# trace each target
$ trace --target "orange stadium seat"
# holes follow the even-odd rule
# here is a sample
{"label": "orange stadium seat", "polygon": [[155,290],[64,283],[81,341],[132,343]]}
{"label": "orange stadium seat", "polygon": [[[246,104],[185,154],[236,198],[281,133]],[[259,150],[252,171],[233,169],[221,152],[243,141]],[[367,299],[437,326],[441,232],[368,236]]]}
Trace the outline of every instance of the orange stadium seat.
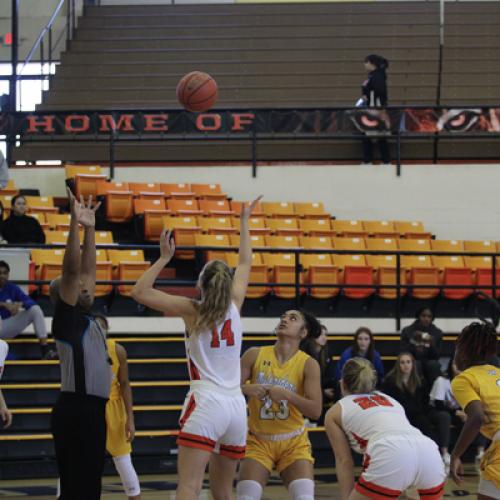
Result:
{"label": "orange stadium seat", "polygon": [[492,269],[492,258],[489,256],[467,256],[464,258],[465,266],[475,271],[478,269]]}
{"label": "orange stadium seat", "polygon": [[[231,245],[228,234],[195,234],[195,245],[199,247],[230,247]],[[220,251],[214,250],[204,251],[204,257],[206,261],[217,260],[224,260],[227,250]]]}
{"label": "orange stadium seat", "polygon": [[299,240],[300,246],[306,249],[315,249],[322,250],[326,249],[330,250],[333,249],[332,239],[327,236],[301,236]]}
{"label": "orange stadium seat", "polygon": [[[166,228],[173,231],[176,247],[187,246],[195,246],[195,234],[201,234],[201,228],[198,224],[196,216],[181,216],[177,217],[173,216],[163,217],[163,223]],[[175,256],[179,259],[184,260],[191,260],[195,258],[195,252],[191,250],[176,250]]]}
{"label": "orange stadium seat", "polygon": [[130,284],[124,284],[118,285],[118,291],[120,295],[127,296],[131,296],[132,289],[134,284],[150,266],[150,262],[145,261],[141,262],[133,261],[121,261],[118,265],[118,280],[127,281],[133,281],[134,283]]}
{"label": "orange stadium seat", "polygon": [[135,214],[143,217],[144,235],[144,239],[148,241],[158,241],[164,226],[164,217],[170,213],[165,206],[165,199],[133,199],[134,207],[134,212]]}
{"label": "orange stadium seat", "polygon": [[[251,283],[268,283],[268,271],[267,267],[262,260],[261,254],[253,253],[252,256],[252,264],[249,281]],[[270,291],[270,287],[263,285],[254,286],[250,285],[247,290],[246,297],[252,299],[258,299],[267,295]],[[238,264],[239,255],[234,252],[227,252],[225,258],[225,260],[229,267],[236,268]]]}
{"label": "orange stadium seat", "polygon": [[65,167],[65,178],[70,179],[74,178],[78,175],[101,175],[101,166],[97,165],[84,166],[78,165],[70,165],[66,164]]}
{"label": "orange stadium seat", "polygon": [[366,238],[365,242],[367,250],[378,251],[390,251],[394,250],[397,251],[399,247],[397,238]]}
{"label": "orange stadium seat", "polygon": [[129,190],[133,192],[134,196],[137,197],[141,194],[147,193],[154,196],[158,198],[164,197],[165,193],[161,191],[161,187],[159,183],[149,183],[129,182]]}
{"label": "orange stadium seat", "polygon": [[402,251],[411,251],[418,252],[431,251],[431,245],[430,240],[426,239],[399,239],[399,249]]}
{"label": "orange stadium seat", "polygon": [[166,209],[165,199],[134,199],[133,202],[135,215],[139,215],[144,214],[145,210],[152,211],[157,211],[162,212],[167,216],[169,212]]}
{"label": "orange stadium seat", "polygon": [[299,240],[297,236],[265,236],[265,241],[267,246],[271,248],[299,248]]}
{"label": "orange stadium seat", "polygon": [[227,198],[226,194],[222,192],[220,184],[209,184],[191,183],[191,189],[197,198],[223,199]]}
{"label": "orange stadium seat", "polygon": [[164,193],[166,197],[179,199],[182,198],[190,198],[188,199],[194,198],[194,194],[191,190],[190,185],[185,183],[160,183],[160,190]]}
{"label": "orange stadium seat", "polygon": [[492,253],[496,252],[496,245],[494,241],[488,240],[484,240],[480,241],[464,241],[464,248],[465,252],[486,253]]}
{"label": "orange stadium seat", "polygon": [[340,288],[336,287],[318,287],[312,285],[332,285],[339,284],[339,270],[333,263],[331,256],[328,254],[305,254],[300,257],[300,262],[305,272],[305,283],[312,286],[308,292],[311,297],[318,299],[328,299],[338,295]]}
{"label": "orange stadium seat", "polygon": [[133,203],[133,195],[132,191],[108,191],[105,196],[105,207],[106,219],[111,222],[119,223],[126,222],[132,219],[134,210]]}
{"label": "orange stadium seat", "polygon": [[136,250],[126,250],[108,249],[107,252],[108,257],[114,268],[117,268],[121,262],[145,262],[143,250],[138,249]]}
{"label": "orange stadium seat", "polygon": [[220,200],[207,199],[203,199],[199,201],[200,210],[206,215],[229,216],[234,215],[234,213],[230,206],[228,199]]}
{"label": "orange stadium seat", "polygon": [[[500,289],[497,288],[495,294],[492,293],[492,286],[493,282],[492,277],[493,276],[491,268],[477,268],[475,272],[475,283],[477,287],[477,291],[481,292],[490,297],[495,296],[496,298],[500,297]],[[497,267],[495,271],[495,285],[500,286],[500,268]]]}
{"label": "orange stadium seat", "polygon": [[[436,297],[439,293],[439,289],[430,287],[433,285],[440,285],[439,270],[435,267],[434,267],[430,255],[420,255],[418,256],[401,256],[401,265],[407,270],[408,284],[424,286],[423,285],[429,286],[429,288],[414,288],[411,293],[413,297],[421,299],[428,299]],[[403,241],[411,241],[409,240],[400,240],[400,246]],[[421,240],[425,242],[429,240]]]}
{"label": "orange stadium seat", "polygon": [[395,229],[399,232],[400,236],[410,239],[432,239],[432,233],[426,231],[422,222],[418,221],[395,221],[394,224]]}
{"label": "orange stadium seat", "polygon": [[52,196],[25,196],[26,202],[27,203],[29,212],[33,212],[34,213],[38,212],[49,213],[58,213],[58,208],[54,206],[54,201]]}
{"label": "orange stadium seat", "polygon": [[[377,294],[381,297],[387,299],[397,299],[397,290],[392,288],[384,288],[384,286],[393,286],[397,284],[397,259],[396,255],[368,255],[366,258],[367,264],[373,268],[375,275],[375,282],[377,286]],[[401,266],[400,271],[400,285],[405,285],[407,281],[405,269]],[[401,288],[400,296],[404,296],[407,292],[407,288]]]}
{"label": "orange stadium seat", "polygon": [[108,258],[107,250],[98,248],[97,250],[96,248],[96,261],[99,262],[110,262]]}
{"label": "orange stadium seat", "polygon": [[[333,260],[334,264],[341,270],[341,281],[343,285],[343,294],[347,297],[353,299],[363,299],[372,295],[375,290],[373,287],[373,267],[366,265],[366,261],[364,255],[334,255]],[[349,285],[366,285],[366,288],[349,288]]]}
{"label": "orange stadium seat", "polygon": [[9,179],[6,185],[3,189],[0,189],[0,196],[14,196],[18,194],[19,194],[19,189],[16,187],[13,179]]}
{"label": "orange stadium seat", "polygon": [[283,217],[290,218],[295,216],[294,206],[293,203],[287,202],[262,202],[262,208],[264,212],[267,217]]}
{"label": "orange stadium seat", "polygon": [[118,192],[130,192],[128,183],[122,182],[109,182],[101,182],[97,183],[97,196],[102,196],[106,195],[109,191]]}
{"label": "orange stadium seat", "polygon": [[95,234],[95,241],[96,245],[105,245],[114,244],[113,233],[110,231],[96,231]]}
{"label": "orange stadium seat", "polygon": [[210,234],[236,234],[238,230],[232,226],[232,222],[230,217],[225,217],[216,216],[212,217],[198,217],[198,224],[202,229],[203,232]]}
{"label": "orange stadium seat", "polygon": [[[69,234],[69,230],[62,230],[60,231],[49,231],[45,232],[46,240],[46,244],[55,244],[66,245]],[[80,243],[83,243],[83,234],[84,236],[83,230],[79,230]]]}
{"label": "orange stadium seat", "polygon": [[291,286],[283,286],[287,284],[295,284],[295,256],[291,253],[277,253],[275,254],[263,254],[263,260],[269,270],[270,281],[281,284],[277,286],[273,286],[273,292],[275,296],[279,298],[290,299],[295,297],[296,293],[295,288]]}
{"label": "orange stadium seat", "polygon": [[338,238],[332,238],[333,248],[337,250],[350,250],[354,251],[359,250],[366,250],[366,244],[364,238],[355,237],[351,238],[345,237],[340,237]]}
{"label": "orange stadium seat", "polygon": [[[60,275],[62,270],[62,265],[65,249],[31,249],[31,258],[35,265],[35,275],[37,279],[44,280],[50,280],[54,279]],[[41,285],[41,293],[44,295],[49,295],[49,284]]]}
{"label": "orange stadium seat", "polygon": [[470,296],[474,291],[473,287],[474,283],[473,275],[471,269],[463,267],[446,267],[444,271],[442,283],[444,285],[458,286],[462,285],[472,287],[470,288],[443,288],[443,296],[450,299],[461,300]]}
{"label": "orange stadium seat", "polygon": [[431,240],[431,250],[438,252],[455,252],[458,254],[464,252],[464,246],[463,241],[455,240]]}
{"label": "orange stadium seat", "polygon": [[167,207],[173,214],[180,215],[201,215],[202,213],[199,207],[198,201],[193,199],[167,199]]}
{"label": "orange stadium seat", "polygon": [[313,202],[309,202],[305,203],[303,202],[301,203],[294,203],[295,214],[299,217],[307,219],[321,219],[328,218],[331,216],[325,212],[323,203]]}
{"label": "orange stadium seat", "polygon": [[[236,216],[240,216],[241,212],[242,205],[243,203],[247,203],[249,202],[237,201],[230,201],[230,205],[231,209],[234,213]],[[258,202],[255,207],[252,213],[252,217],[255,218],[259,217],[263,217],[266,215],[263,210],[262,203]]]}
{"label": "orange stadium seat", "polygon": [[363,227],[371,236],[375,236],[381,238],[394,238],[399,236],[399,232],[395,228],[393,221],[379,220],[371,220],[369,221],[362,221]]}
{"label": "orange stadium seat", "polygon": [[333,236],[337,233],[333,230],[332,231],[330,219],[323,219],[299,219],[299,227],[303,233],[312,236]]}
{"label": "orange stadium seat", "polygon": [[[266,246],[265,239],[263,235],[259,234],[250,234],[251,244],[252,248],[265,248]],[[240,236],[235,234],[230,234],[230,242],[231,246],[238,248],[240,243]],[[261,255],[259,254],[252,254],[255,255]]]}
{"label": "orange stadium seat", "polygon": [[51,229],[58,230],[68,230],[70,225],[71,216],[69,213],[63,214],[47,213],[49,214],[36,214],[40,216],[43,215],[48,225]]}
{"label": "orange stadium seat", "polygon": [[81,195],[86,199],[91,195],[95,201],[98,194],[98,184],[107,181],[107,176],[103,174],[77,174],[75,178],[75,196],[79,199]]}
{"label": "orange stadium seat", "polygon": [[331,226],[337,236],[342,237],[354,237],[363,238],[368,236],[368,232],[365,230],[363,225],[361,221],[353,220],[331,220]]}
{"label": "orange stadium seat", "polygon": [[[113,278],[113,274],[112,263],[108,261],[97,260],[96,265],[96,281],[111,281]],[[109,295],[113,290],[113,286],[110,282],[106,284],[96,284],[95,293],[95,297],[100,297]]]}
{"label": "orange stadium seat", "polygon": [[[248,220],[248,224],[250,233],[252,234],[271,235],[271,229],[267,227],[266,219],[263,217],[250,217]],[[233,216],[232,221],[233,226],[240,232],[240,218]]]}
{"label": "orange stadium seat", "polygon": [[302,231],[299,229],[298,222],[297,218],[279,218],[275,219],[271,218],[267,218],[266,223],[267,225],[275,235],[289,235],[298,236],[302,235]]}

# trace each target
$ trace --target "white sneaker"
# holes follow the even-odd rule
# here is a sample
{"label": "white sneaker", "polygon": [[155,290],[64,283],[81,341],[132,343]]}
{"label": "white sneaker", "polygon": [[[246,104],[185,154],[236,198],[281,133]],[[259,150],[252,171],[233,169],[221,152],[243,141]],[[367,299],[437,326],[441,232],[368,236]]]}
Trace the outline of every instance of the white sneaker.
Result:
{"label": "white sneaker", "polygon": [[451,457],[449,453],[447,452],[442,455],[442,459],[445,467],[446,474],[449,474],[451,461]]}
{"label": "white sneaker", "polygon": [[484,450],[482,450],[476,455],[475,460],[475,468],[477,473],[480,473],[480,467],[482,459],[484,455]]}

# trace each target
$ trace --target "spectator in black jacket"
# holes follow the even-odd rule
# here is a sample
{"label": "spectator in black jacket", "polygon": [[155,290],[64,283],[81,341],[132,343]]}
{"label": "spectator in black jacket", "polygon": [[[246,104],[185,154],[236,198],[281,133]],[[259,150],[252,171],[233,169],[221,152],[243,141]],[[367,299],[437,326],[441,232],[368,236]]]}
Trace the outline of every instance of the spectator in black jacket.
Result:
{"label": "spectator in black jacket", "polygon": [[401,335],[400,352],[409,352],[415,357],[420,374],[424,376],[430,387],[441,372],[441,367],[438,361],[441,353],[441,347],[443,332],[433,324],[434,319],[434,315],[432,311],[429,307],[422,307],[416,313],[416,320],[410,325],[403,329]]}
{"label": "spectator in black jacket", "polygon": [[415,360],[412,354],[408,352],[404,352],[399,354],[394,366],[391,371],[387,374],[382,385],[382,391],[397,400],[403,407],[407,417],[411,424],[419,429],[426,435],[434,439],[434,435],[432,431],[432,427],[427,415],[429,410],[429,394],[428,387],[418,374],[416,367]]}
{"label": "spectator in black jacket", "polygon": [[[366,57],[364,63],[365,68],[368,73],[368,78],[362,83],[362,100],[365,107],[374,107],[387,106],[388,102],[387,79],[386,70],[390,63],[382,56],[371,54]],[[371,164],[373,161],[373,144],[369,137],[363,138],[363,159],[364,163]],[[386,138],[379,138],[378,142],[380,153],[382,164],[390,164],[390,158],[389,147]],[[388,121],[384,111],[379,118]]]}
{"label": "spectator in black jacket", "polygon": [[[325,325],[321,325],[321,329],[319,335],[314,332],[304,339],[301,345],[301,350],[308,354],[318,362],[320,366],[321,376],[321,384],[323,396],[323,403],[329,406],[333,400],[335,393],[334,389],[335,385],[333,364],[328,349],[328,331]],[[325,411],[323,412],[320,421],[323,420]]]}
{"label": "spectator in black jacket", "polygon": [[3,238],[9,243],[45,243],[45,235],[42,228],[37,220],[33,217],[26,215],[27,209],[26,200],[23,195],[17,195],[12,198],[11,205],[12,209],[9,218],[4,221],[2,227]]}

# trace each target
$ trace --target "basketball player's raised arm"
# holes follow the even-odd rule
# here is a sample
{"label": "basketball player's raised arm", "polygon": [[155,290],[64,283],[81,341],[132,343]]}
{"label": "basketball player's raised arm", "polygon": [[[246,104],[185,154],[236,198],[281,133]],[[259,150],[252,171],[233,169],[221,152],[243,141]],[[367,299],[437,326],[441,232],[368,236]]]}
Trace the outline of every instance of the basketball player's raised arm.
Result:
{"label": "basketball player's raised arm", "polygon": [[243,394],[248,397],[256,397],[260,399],[266,395],[268,387],[262,384],[249,384],[245,383],[251,378],[253,367],[257,359],[259,352],[259,348],[254,347],[247,349],[241,358],[240,364],[241,368],[241,389]]}
{"label": "basketball player's raised arm", "polygon": [[127,441],[132,442],[135,436],[135,426],[133,410],[133,401],[131,388],[129,379],[127,357],[125,348],[119,344],[116,344],[116,353],[120,364],[118,374],[121,395],[123,400],[126,412],[127,418],[125,425],[125,432]]}
{"label": "basketball player's raised arm", "polygon": [[63,260],[62,273],[58,289],[59,295],[63,301],[69,305],[73,306],[77,303],[80,290],[80,276],[81,260],[79,234],[79,221],[84,207],[83,203],[77,201],[70,189],[67,189],[70,205],[71,215],[69,232]]}
{"label": "basketball player's raised arm", "polygon": [[160,239],[160,257],[141,277],[134,286],[132,290],[132,296],[137,302],[157,311],[166,312],[174,316],[182,317],[184,319],[192,318],[195,313],[194,305],[190,299],[165,293],[154,288],[154,284],[159,274],[172,258],[175,252],[175,244],[171,236],[171,232],[163,230]]}
{"label": "basketball player's raised arm", "polygon": [[242,206],[240,220],[240,234],[239,261],[234,275],[232,291],[232,299],[240,311],[244,301],[248,285],[252,263],[252,250],[248,224],[249,217],[262,197],[260,196],[249,204],[244,203]]}
{"label": "basketball player's raised arm", "polygon": [[341,407],[337,402],[327,413],[325,419],[325,426],[327,434],[335,456],[335,464],[336,472],[340,488],[341,499],[346,500],[348,499],[354,487],[354,472],[352,455],[348,441],[341,425]]}
{"label": "basketball player's raised arm", "polygon": [[95,213],[100,206],[100,202],[93,207],[92,206],[92,196],[90,196],[87,205],[84,209],[80,218],[80,222],[84,227],[84,236],[83,247],[81,257],[81,274],[80,279],[82,283],[83,289],[87,290],[93,301],[96,287],[96,257],[95,234]]}
{"label": "basketball player's raised arm", "polygon": [[294,406],[305,416],[311,419],[316,420],[320,418],[322,411],[322,395],[320,369],[318,362],[310,357],[306,362],[304,368],[304,396],[301,396],[291,391],[280,386],[271,386],[268,390],[268,394],[275,403],[286,399],[290,404]]}

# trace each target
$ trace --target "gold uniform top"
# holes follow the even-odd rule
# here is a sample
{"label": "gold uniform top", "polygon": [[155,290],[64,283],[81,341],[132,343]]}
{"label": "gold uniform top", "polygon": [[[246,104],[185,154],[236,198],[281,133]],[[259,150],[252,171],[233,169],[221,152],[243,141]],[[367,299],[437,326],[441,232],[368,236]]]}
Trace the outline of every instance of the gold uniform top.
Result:
{"label": "gold uniform top", "polygon": [[[278,385],[304,397],[304,366],[310,356],[299,350],[296,354],[285,363],[280,365],[274,353],[274,346],[259,347],[259,353],[252,369],[251,384]],[[249,405],[249,417],[248,424],[250,432],[257,435],[268,435],[285,434],[295,431],[304,427],[304,417],[297,408],[285,401],[274,404],[268,395],[264,399],[250,398]]]}
{"label": "gold uniform top", "polygon": [[471,401],[481,401],[486,418],[485,422],[481,428],[481,433],[489,439],[492,439],[496,432],[500,430],[500,369],[490,365],[480,365],[469,368],[454,378],[451,385],[453,396],[464,410]]}
{"label": "gold uniform top", "polygon": [[108,352],[110,358],[112,362],[112,379],[109,398],[111,400],[116,400],[121,398],[120,388],[118,375],[120,364],[118,357],[116,353],[116,341],[107,339],[106,339]]}

